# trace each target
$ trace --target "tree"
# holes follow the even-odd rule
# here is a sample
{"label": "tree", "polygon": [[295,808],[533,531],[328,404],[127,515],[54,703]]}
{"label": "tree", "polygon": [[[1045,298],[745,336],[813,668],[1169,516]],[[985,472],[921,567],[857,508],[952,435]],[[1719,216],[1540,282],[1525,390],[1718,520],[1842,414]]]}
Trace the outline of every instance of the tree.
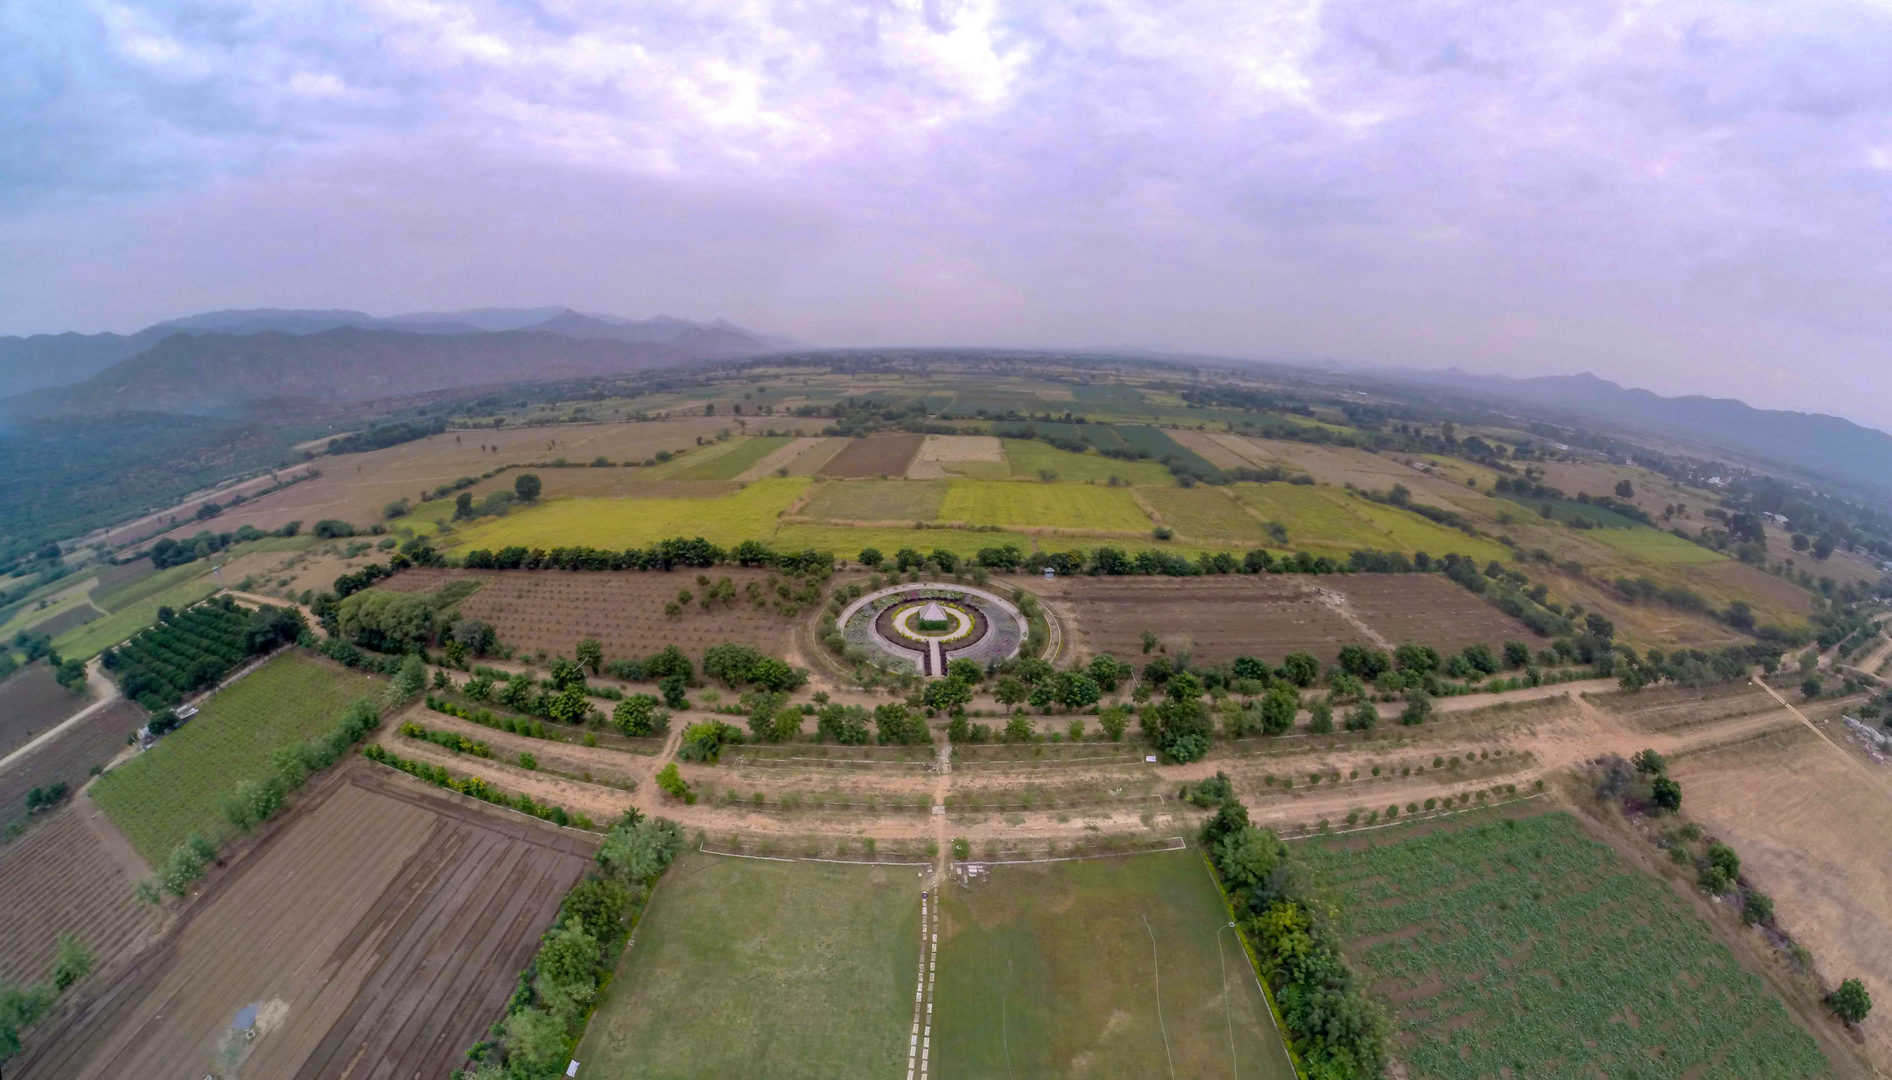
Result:
{"label": "tree", "polygon": [[561,691],[572,688],[583,689],[586,684],[584,672],[577,662],[561,657],[556,657],[549,666],[546,681],[551,688]]}
{"label": "tree", "polygon": [[1416,725],[1425,723],[1433,713],[1432,698],[1422,690],[1411,690],[1406,697],[1406,704],[1400,715],[1401,723],[1405,725]]}
{"label": "tree", "polygon": [[1848,978],[1825,999],[1828,1005],[1840,1019],[1851,1024],[1857,1024],[1863,1021],[1871,1011],[1871,996],[1858,978]]}
{"label": "tree", "polygon": [[1262,699],[1260,706],[1261,731],[1269,735],[1283,734],[1291,729],[1300,704],[1298,695],[1292,688],[1278,685],[1271,688]]}
{"label": "tree", "polygon": [[1662,775],[1666,773],[1666,760],[1660,753],[1652,749],[1645,749],[1635,753],[1630,760],[1638,772],[1651,775]]}
{"label": "tree", "polygon": [[1308,729],[1311,734],[1325,734],[1330,733],[1334,730],[1333,713],[1333,706],[1326,698],[1315,700],[1311,708],[1311,714]]}
{"label": "tree", "polygon": [[689,705],[686,693],[688,684],[686,678],[679,674],[671,674],[659,680],[659,689],[667,707],[674,709],[686,709]]}
{"label": "tree", "polygon": [[1099,723],[1106,736],[1112,741],[1120,741],[1127,728],[1129,713],[1128,709],[1120,705],[1105,708],[1099,712]]}
{"label": "tree", "polygon": [[1013,705],[1024,702],[1029,694],[1029,687],[1019,678],[1013,675],[1001,675],[995,684],[994,694],[997,700],[1002,704]]}
{"label": "tree", "polygon": [[1439,654],[1429,646],[1409,643],[1399,646],[1395,652],[1395,663],[1399,670],[1423,675],[1437,671],[1442,663]]}
{"label": "tree", "polygon": [[945,674],[947,678],[957,680],[970,686],[978,684],[984,677],[984,671],[977,662],[967,658],[961,657],[947,662]]}
{"label": "tree", "polygon": [[927,709],[939,711],[948,711],[965,706],[972,700],[972,690],[968,685],[956,679],[950,678],[941,678],[928,683],[922,695],[922,702]]}
{"label": "tree", "polygon": [[603,660],[602,646],[598,638],[588,637],[578,641],[575,650],[577,662],[588,670],[593,677],[599,675]]}
{"label": "tree", "polygon": [[477,619],[462,618],[456,620],[449,626],[448,635],[475,657],[483,656],[492,650],[497,642],[496,633],[491,624]]}
{"label": "tree", "polygon": [[1036,729],[1029,716],[1022,712],[1015,712],[1009,719],[1002,733],[1004,741],[1012,743],[1021,743],[1034,741],[1037,737]]}
{"label": "tree", "polygon": [[1379,717],[1377,710],[1371,703],[1362,702],[1347,712],[1344,722],[1345,729],[1352,731],[1370,731],[1377,725]]}
{"label": "tree", "polygon": [[1096,681],[1086,674],[1073,672],[1060,672],[1056,678],[1054,692],[1057,703],[1067,709],[1076,710],[1087,708],[1100,700],[1101,694],[1100,688]]}
{"label": "tree", "polygon": [[534,473],[522,473],[515,478],[514,485],[514,493],[519,500],[526,502],[535,501],[540,495],[542,488],[540,478]]}
{"label": "tree", "polygon": [[869,715],[864,708],[857,706],[845,706],[837,703],[824,706],[817,715],[817,730],[819,737],[844,745],[863,745],[870,742]]}
{"label": "tree", "polygon": [[874,716],[877,732],[877,741],[882,744],[918,744],[930,742],[931,737],[923,718],[901,703],[889,703],[875,707]]}
{"label": "tree", "polygon": [[1527,666],[1531,659],[1531,650],[1525,643],[1517,641],[1506,641],[1503,646],[1504,665],[1508,668],[1516,669]]}
{"label": "tree", "polygon": [[1338,655],[1338,663],[1344,671],[1366,682],[1370,682],[1392,667],[1392,663],[1385,652],[1356,645],[1349,645],[1341,648]]}
{"label": "tree", "polygon": [[1282,667],[1282,676],[1294,685],[1303,688],[1311,687],[1318,678],[1321,664],[1317,658],[1305,652],[1289,653],[1284,659]]}
{"label": "tree", "polygon": [[1767,894],[1757,891],[1749,891],[1743,901],[1742,917],[1744,924],[1750,926],[1771,921],[1774,912],[1772,899]]}
{"label": "tree", "polygon": [[461,520],[472,516],[473,510],[473,497],[471,493],[463,491],[456,497],[453,515],[454,520]]}
{"label": "tree", "polygon": [[909,548],[899,548],[895,554],[895,562],[897,570],[904,572],[916,569],[924,565],[925,557],[915,549]]}
{"label": "tree", "polygon": [[1114,692],[1122,679],[1129,677],[1129,665],[1121,663],[1108,653],[1101,653],[1093,657],[1086,669],[1090,676],[1104,693]]}
{"label": "tree", "polygon": [[876,548],[868,547],[860,550],[857,561],[862,565],[877,570],[883,563],[885,558],[882,552]]}
{"label": "tree", "polygon": [[1665,775],[1658,775],[1651,781],[1651,799],[1660,808],[1672,812],[1680,809],[1682,798],[1680,783]]}
{"label": "tree", "polygon": [[1819,697],[1823,690],[1822,680],[1816,676],[1810,676],[1802,682],[1800,689],[1804,698],[1810,700]]}
{"label": "tree", "polygon": [[1835,541],[1831,536],[1823,535],[1813,544],[1812,554],[1815,559],[1823,561],[1830,557],[1835,548]]}
{"label": "tree", "polygon": [[1632,483],[1626,479],[1618,482],[1615,486],[1614,490],[1617,497],[1624,500],[1630,500],[1634,498],[1634,489]]}
{"label": "tree", "polygon": [[645,694],[633,694],[625,697],[616,704],[613,710],[613,722],[625,735],[635,737],[647,736],[661,732],[667,727],[668,717],[660,710],[658,698]]}
{"label": "tree", "polygon": [[1811,547],[1811,540],[1805,533],[1796,532],[1791,535],[1791,545],[1794,551],[1799,552],[1805,552]]}

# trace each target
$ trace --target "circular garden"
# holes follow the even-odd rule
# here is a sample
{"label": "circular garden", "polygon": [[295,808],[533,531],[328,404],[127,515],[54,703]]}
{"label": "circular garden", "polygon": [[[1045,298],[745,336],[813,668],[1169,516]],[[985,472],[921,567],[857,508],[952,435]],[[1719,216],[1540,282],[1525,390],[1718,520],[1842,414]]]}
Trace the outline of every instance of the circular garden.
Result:
{"label": "circular garden", "polygon": [[861,647],[878,663],[897,671],[938,677],[952,660],[968,659],[983,666],[1016,656],[1028,632],[1027,620],[1012,602],[988,590],[953,583],[916,583],[891,586],[859,597],[836,620],[848,645]]}

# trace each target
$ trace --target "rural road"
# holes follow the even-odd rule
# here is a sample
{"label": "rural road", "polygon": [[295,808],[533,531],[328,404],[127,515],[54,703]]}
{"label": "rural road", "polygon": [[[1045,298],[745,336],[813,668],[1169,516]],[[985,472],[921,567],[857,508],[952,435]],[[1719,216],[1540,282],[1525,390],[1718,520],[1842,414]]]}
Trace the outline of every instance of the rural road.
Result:
{"label": "rural road", "polygon": [[65,731],[82,723],[96,713],[111,706],[120,699],[119,688],[113,681],[103,675],[101,659],[95,657],[85,666],[88,688],[98,699],[0,759],[0,768],[4,768],[56,738]]}
{"label": "rural road", "polygon": [[1867,778],[1884,793],[1892,798],[1892,788],[1880,774],[1868,767],[1853,754],[1833,740],[1799,710],[1760,678],[1756,676],[1751,680],[1818,737],[1843,756],[1852,767]]}

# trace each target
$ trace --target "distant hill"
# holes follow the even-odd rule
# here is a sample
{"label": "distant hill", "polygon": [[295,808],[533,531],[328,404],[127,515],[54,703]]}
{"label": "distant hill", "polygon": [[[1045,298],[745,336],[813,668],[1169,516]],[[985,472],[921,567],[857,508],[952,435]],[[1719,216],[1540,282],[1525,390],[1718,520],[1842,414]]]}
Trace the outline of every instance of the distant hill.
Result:
{"label": "distant hill", "polygon": [[1540,413],[1650,433],[1717,447],[1744,457],[1769,461],[1840,481],[1861,492],[1892,498],[1892,435],[1833,416],[1792,411],[1758,409],[1737,400],[1693,395],[1669,398],[1645,390],[1626,388],[1591,374],[1514,378],[1448,372],[1400,373],[1398,381],[1435,386],[1494,400],[1525,404]]}
{"label": "distant hill", "polygon": [[[161,360],[169,375],[145,363],[135,369],[161,382],[190,370],[195,362],[185,355],[192,347],[170,341],[179,335],[205,352],[205,363],[222,364],[238,353],[264,364],[269,356],[297,354],[297,348],[278,339],[288,336],[316,336],[339,330],[384,332],[395,336],[372,346],[363,339],[337,339],[330,346],[353,340],[355,350],[370,348],[392,361],[397,343],[424,336],[471,337],[528,331],[574,343],[603,341],[663,346],[675,353],[661,363],[749,355],[780,347],[786,342],[721,321],[702,323],[662,316],[640,321],[579,313],[568,308],[489,308],[378,317],[347,309],[258,309],[213,311],[167,320],[130,335],[72,333],[0,338],[0,398],[84,382],[165,342]],[[560,377],[560,373],[598,374],[651,364],[645,357],[622,355],[624,366],[597,368],[605,359],[595,348],[570,357],[554,357],[546,344],[527,348],[521,343],[479,349],[466,342],[450,347],[424,348],[411,341],[426,356],[467,349],[490,360],[508,351],[552,366],[544,372],[527,366],[504,372],[502,363],[482,369],[496,381]],[[421,390],[467,385],[460,381],[436,383],[416,372],[412,378],[392,372],[384,382],[427,382]],[[8,402],[2,407],[11,414],[66,399],[59,395],[44,395],[25,402]],[[224,338],[263,338],[242,347]],[[115,384],[135,393],[137,385],[120,382]]]}

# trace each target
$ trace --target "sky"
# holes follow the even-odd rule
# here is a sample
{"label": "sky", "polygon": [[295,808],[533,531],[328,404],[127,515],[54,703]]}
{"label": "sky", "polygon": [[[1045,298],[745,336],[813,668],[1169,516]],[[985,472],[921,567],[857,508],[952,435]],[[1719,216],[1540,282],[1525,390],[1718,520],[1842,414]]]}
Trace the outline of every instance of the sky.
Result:
{"label": "sky", "polygon": [[229,307],[349,307],[374,313],[548,303],[627,316],[719,317],[821,345],[928,344],[1139,348],[1524,374],[1588,372],[1665,393],[1708,393],[1892,424],[1892,3],[1581,2],[1442,3],[1426,0],[960,3],[554,0],[217,3],[0,0],[0,333],[128,330],[188,312]]}

